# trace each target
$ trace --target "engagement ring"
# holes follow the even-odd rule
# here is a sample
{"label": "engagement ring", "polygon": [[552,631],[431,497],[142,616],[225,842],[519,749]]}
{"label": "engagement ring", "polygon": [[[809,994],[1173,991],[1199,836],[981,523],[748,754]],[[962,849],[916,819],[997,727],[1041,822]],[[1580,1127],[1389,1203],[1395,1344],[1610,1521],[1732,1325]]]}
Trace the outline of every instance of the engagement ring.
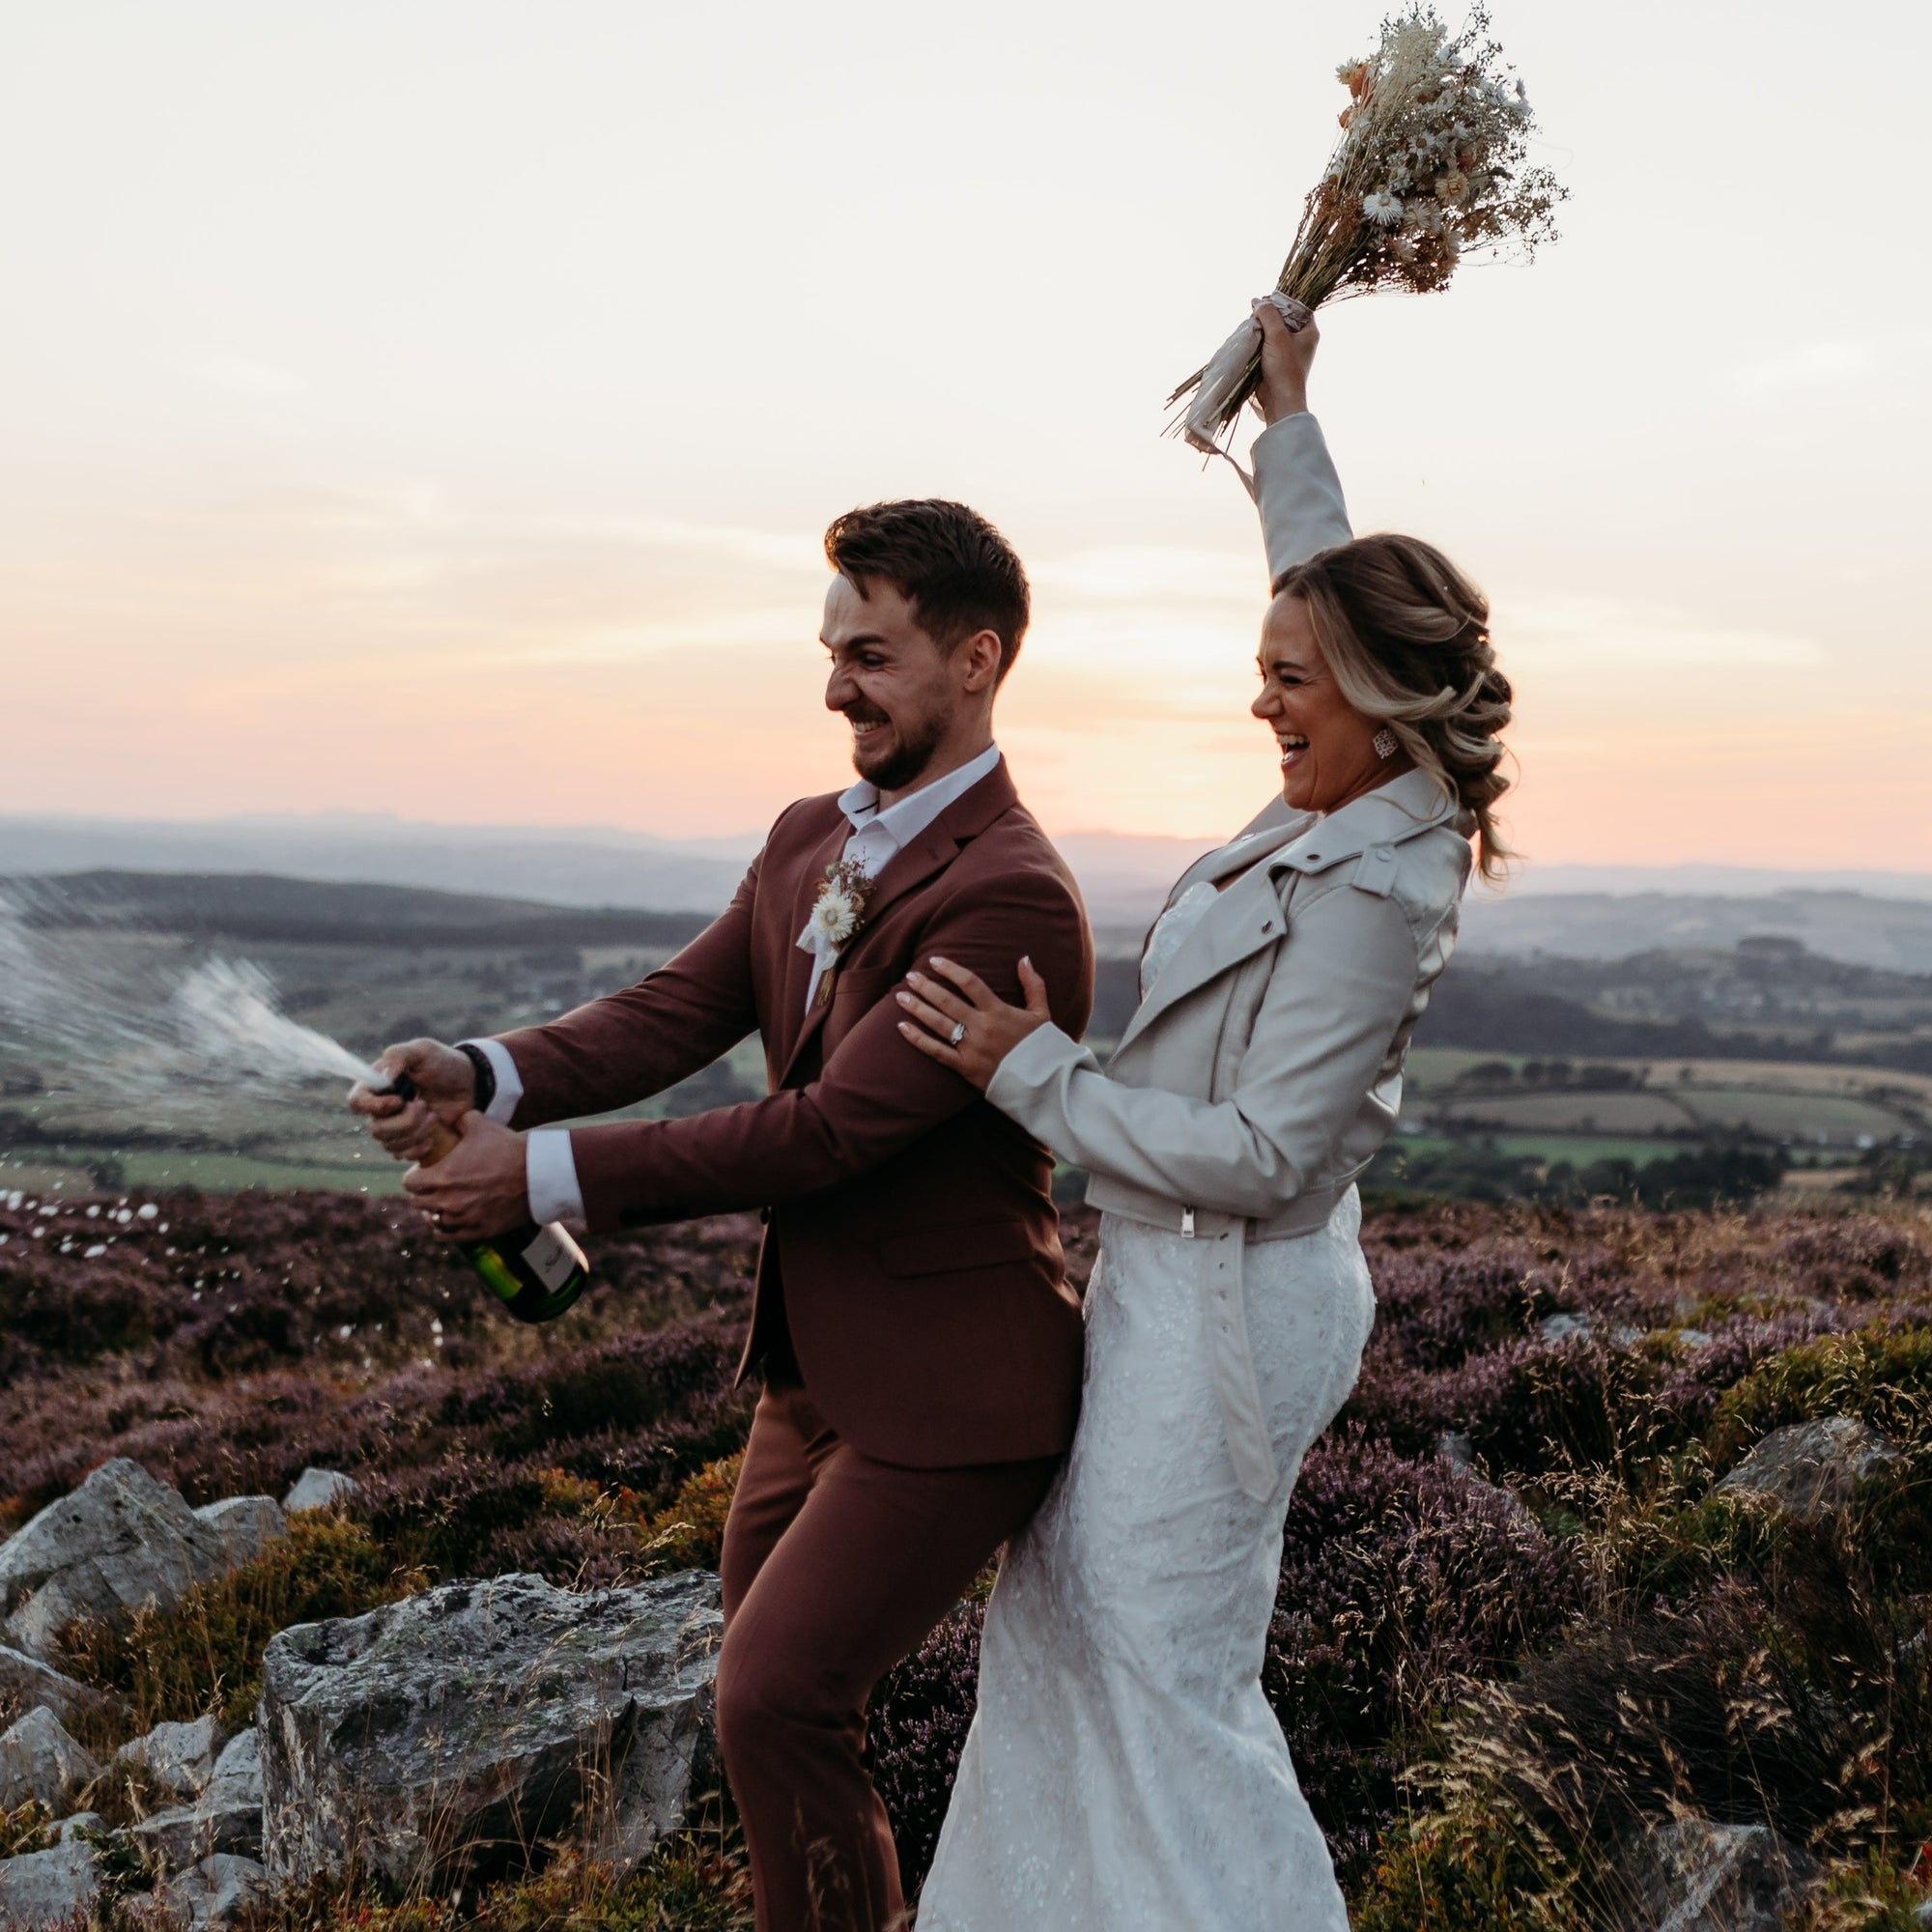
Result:
{"label": "engagement ring", "polygon": [[949,1043],[955,1048],[959,1046],[966,1035],[967,1027],[965,1021],[956,1021],[951,1033]]}

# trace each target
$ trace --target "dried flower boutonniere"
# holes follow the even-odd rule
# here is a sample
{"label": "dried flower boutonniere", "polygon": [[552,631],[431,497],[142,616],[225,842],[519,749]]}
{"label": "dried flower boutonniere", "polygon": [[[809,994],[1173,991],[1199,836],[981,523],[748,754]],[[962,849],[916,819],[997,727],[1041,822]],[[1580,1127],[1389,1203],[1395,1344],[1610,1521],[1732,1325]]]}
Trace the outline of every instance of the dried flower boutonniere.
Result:
{"label": "dried flower boutonniere", "polygon": [[874,883],[872,877],[856,864],[842,860],[828,867],[810,915],[809,928],[832,952],[841,950],[862,928]]}

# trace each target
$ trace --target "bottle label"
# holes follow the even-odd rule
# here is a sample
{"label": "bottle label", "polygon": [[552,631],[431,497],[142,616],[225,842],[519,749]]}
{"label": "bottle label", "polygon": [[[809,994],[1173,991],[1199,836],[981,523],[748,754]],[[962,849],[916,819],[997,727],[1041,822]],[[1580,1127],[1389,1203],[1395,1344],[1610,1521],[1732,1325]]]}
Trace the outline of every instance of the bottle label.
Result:
{"label": "bottle label", "polygon": [[523,1251],[523,1259],[546,1288],[554,1293],[563,1289],[577,1271],[587,1265],[581,1249],[560,1225],[553,1223],[539,1229],[535,1236]]}

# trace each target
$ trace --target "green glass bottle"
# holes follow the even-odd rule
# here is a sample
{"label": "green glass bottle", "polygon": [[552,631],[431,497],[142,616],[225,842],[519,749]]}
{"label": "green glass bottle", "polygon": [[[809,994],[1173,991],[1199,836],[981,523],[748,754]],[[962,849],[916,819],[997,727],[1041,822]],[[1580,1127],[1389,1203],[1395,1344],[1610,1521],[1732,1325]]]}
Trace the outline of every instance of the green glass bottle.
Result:
{"label": "green glass bottle", "polygon": [[[515,1320],[531,1324],[555,1320],[576,1302],[588,1281],[588,1262],[582,1248],[560,1223],[539,1225],[533,1219],[509,1232],[490,1238],[454,1244]],[[461,1144],[461,1137],[439,1121],[437,1145],[421,1165],[434,1166]],[[418,1097],[415,1085],[407,1073],[393,1080],[389,1089],[406,1101]]]}

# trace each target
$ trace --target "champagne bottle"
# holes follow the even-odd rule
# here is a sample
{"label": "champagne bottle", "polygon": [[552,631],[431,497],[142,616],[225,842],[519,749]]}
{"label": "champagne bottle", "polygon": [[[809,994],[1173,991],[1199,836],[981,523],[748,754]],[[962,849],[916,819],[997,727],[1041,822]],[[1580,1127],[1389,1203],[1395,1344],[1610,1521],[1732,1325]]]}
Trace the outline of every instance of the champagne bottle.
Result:
{"label": "champagne bottle", "polygon": [[[559,1318],[580,1296],[588,1280],[588,1262],[579,1244],[559,1222],[541,1226],[532,1220],[500,1236],[455,1244],[488,1287],[498,1296],[513,1319],[529,1324]],[[460,1135],[439,1121],[436,1145],[420,1165],[433,1166],[462,1143]],[[403,1072],[391,1082],[389,1090],[406,1101],[418,1097],[412,1078]]]}

